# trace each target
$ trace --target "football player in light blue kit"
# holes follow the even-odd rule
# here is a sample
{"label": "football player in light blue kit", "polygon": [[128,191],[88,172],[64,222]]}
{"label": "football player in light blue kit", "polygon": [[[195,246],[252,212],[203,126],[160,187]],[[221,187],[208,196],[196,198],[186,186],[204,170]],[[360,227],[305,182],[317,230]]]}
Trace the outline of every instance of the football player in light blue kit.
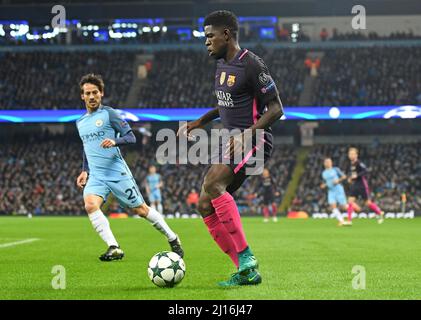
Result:
{"label": "football player in light blue kit", "polygon": [[86,210],[94,228],[108,246],[108,250],[100,257],[100,261],[109,261],[121,259],[125,256],[111,230],[109,222],[100,209],[110,193],[113,193],[122,207],[129,208],[136,214],[147,219],[160,232],[166,236],[173,251],[183,257],[183,252],[178,236],[172,231],[163,218],[156,210],[146,205],[131,172],[121,154],[119,146],[136,143],[136,139],[130,127],[113,108],[102,105],[101,101],[104,94],[104,84],[102,79],[99,75],[87,74],[80,81],[81,98],[85,103],[87,111],[76,123],[79,135],[83,143],[83,165],[82,172],[77,179],[77,185],[84,190],[83,195]]}
{"label": "football player in light blue kit", "polygon": [[342,215],[338,208],[338,204],[343,210],[347,211],[347,202],[345,192],[341,182],[346,179],[346,175],[338,168],[333,166],[333,162],[331,158],[325,158],[324,163],[325,170],[322,173],[322,178],[325,182],[321,184],[321,188],[323,189],[327,187],[328,191],[328,202],[332,210],[333,215],[337,218],[339,222],[339,226],[345,225]]}
{"label": "football player in light blue kit", "polygon": [[156,173],[156,167],[152,165],[152,166],[149,167],[149,173],[146,178],[146,189],[149,201],[150,201],[152,207],[162,214],[162,202],[161,189],[163,185],[160,174]]}

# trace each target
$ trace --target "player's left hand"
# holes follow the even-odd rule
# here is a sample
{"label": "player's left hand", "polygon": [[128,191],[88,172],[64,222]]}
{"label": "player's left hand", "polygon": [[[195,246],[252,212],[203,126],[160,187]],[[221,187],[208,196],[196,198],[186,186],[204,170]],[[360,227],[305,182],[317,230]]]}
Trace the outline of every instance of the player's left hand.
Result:
{"label": "player's left hand", "polygon": [[339,184],[340,180],[339,182],[339,179],[337,179],[332,182],[336,185]]}
{"label": "player's left hand", "polygon": [[116,144],[116,142],[114,140],[107,138],[105,139],[104,139],[100,145],[101,147],[106,148],[110,148],[115,146]]}

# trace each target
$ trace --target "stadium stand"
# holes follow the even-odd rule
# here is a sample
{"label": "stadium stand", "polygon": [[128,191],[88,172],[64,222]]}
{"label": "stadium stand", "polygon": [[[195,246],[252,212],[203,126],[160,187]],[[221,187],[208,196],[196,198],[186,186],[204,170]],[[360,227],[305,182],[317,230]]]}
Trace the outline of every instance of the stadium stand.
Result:
{"label": "stadium stand", "polygon": [[[148,77],[142,82],[136,98],[137,105],[125,105],[134,79],[135,58],[139,51],[101,51],[4,53],[0,58],[2,65],[0,72],[0,105],[2,109],[67,109],[82,108],[77,83],[81,75],[90,72],[96,72],[102,74],[106,84],[104,103],[119,108],[141,107],[145,108],[162,107],[166,108],[183,107],[209,107],[215,104],[213,93],[213,72],[215,62],[200,51],[177,50],[156,51]],[[314,88],[310,93],[311,105],[325,106],[354,105],[400,105],[421,103],[421,62],[418,58],[421,54],[421,47],[400,47],[396,48],[373,47],[369,48],[346,48],[324,49]],[[264,59],[277,83],[283,104],[287,106],[299,106],[300,96],[304,89],[305,79],[309,72],[305,65],[307,49],[283,49],[258,47],[250,48]]]}
{"label": "stadium stand", "polygon": [[[213,93],[214,68],[215,62],[202,52],[194,52],[182,50],[158,52],[155,56],[154,64],[146,85],[142,87],[138,97],[140,107],[204,107],[213,106],[216,102]],[[282,100],[285,105],[297,105],[300,93],[303,88],[305,72],[304,61],[305,50],[293,50],[271,49],[260,47],[250,49],[263,58],[269,67],[273,78],[278,82]]]}
{"label": "stadium stand", "polygon": [[78,82],[82,75],[93,72],[101,74],[106,82],[104,104],[109,104],[119,107],[123,107],[132,81],[134,54],[129,52],[121,51],[110,53],[100,51],[90,52],[86,51],[68,52],[43,52],[38,51],[25,53],[9,52],[0,55],[1,66],[0,71],[0,105],[2,109],[79,109],[85,107],[81,104]]}
{"label": "stadium stand", "polygon": [[421,63],[418,58],[421,54],[421,47],[392,48],[374,47],[372,48],[361,48],[352,50],[341,48],[326,50],[319,71],[319,76],[316,81],[315,91],[313,95],[313,105],[331,105],[335,106],[346,105],[396,105],[413,104],[420,100],[421,88]]}
{"label": "stadium stand", "polygon": [[9,143],[4,143],[0,149],[0,214],[19,213],[23,214],[27,212],[37,215],[41,214],[78,215],[84,213],[82,194],[75,186],[75,178],[80,172],[80,161],[82,153],[80,141],[65,138],[61,135],[53,136],[46,133],[39,135],[14,137]]}

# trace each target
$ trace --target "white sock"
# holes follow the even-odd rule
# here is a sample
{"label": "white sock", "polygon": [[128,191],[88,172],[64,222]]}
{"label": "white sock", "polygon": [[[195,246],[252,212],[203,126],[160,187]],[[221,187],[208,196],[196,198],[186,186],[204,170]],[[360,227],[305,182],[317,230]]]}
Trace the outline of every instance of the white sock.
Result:
{"label": "white sock", "polygon": [[118,244],[111,230],[110,225],[108,220],[105,216],[100,209],[90,214],[88,214],[90,220],[95,230],[106,243],[109,246],[113,245],[114,246],[118,246]]}
{"label": "white sock", "polygon": [[161,203],[158,203],[157,210],[162,216],[163,214],[163,207]]}
{"label": "white sock", "polygon": [[153,202],[150,207],[154,209],[156,209],[155,203]]}
{"label": "white sock", "polygon": [[147,220],[151,222],[154,227],[160,232],[165,235],[170,242],[176,239],[177,237],[175,233],[173,232],[165,221],[162,215],[155,209],[151,207],[150,208],[148,214],[146,217]]}
{"label": "white sock", "polygon": [[334,208],[332,211],[332,212],[336,217],[338,220],[338,221],[342,222],[344,221],[341,213],[338,208]]}

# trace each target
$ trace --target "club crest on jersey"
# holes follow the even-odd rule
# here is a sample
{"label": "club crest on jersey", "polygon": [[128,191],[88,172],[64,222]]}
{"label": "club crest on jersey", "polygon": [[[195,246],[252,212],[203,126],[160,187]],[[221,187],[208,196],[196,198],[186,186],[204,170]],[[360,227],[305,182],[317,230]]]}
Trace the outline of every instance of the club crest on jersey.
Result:
{"label": "club crest on jersey", "polygon": [[97,119],[95,123],[96,127],[101,127],[103,124],[103,120],[99,119]]}
{"label": "club crest on jersey", "polygon": [[233,86],[235,83],[235,77],[236,79],[235,75],[229,75],[228,77],[227,84],[229,87]]}
{"label": "club crest on jersey", "polygon": [[226,72],[222,72],[220,76],[220,82],[219,80],[220,84],[220,85],[224,85],[223,84],[225,81],[226,76]]}

